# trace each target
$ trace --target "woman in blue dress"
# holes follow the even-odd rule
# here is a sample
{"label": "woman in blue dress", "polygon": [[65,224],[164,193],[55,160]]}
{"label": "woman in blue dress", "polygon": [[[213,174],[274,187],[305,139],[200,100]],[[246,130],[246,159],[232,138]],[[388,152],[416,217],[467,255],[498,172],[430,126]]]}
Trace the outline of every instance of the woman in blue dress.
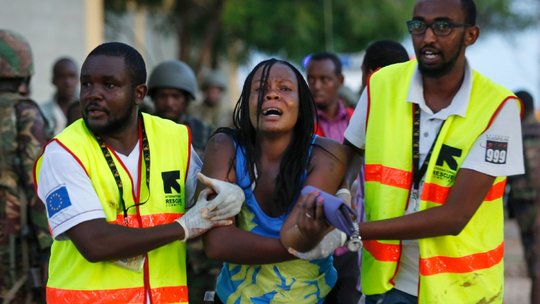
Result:
{"label": "woman in blue dress", "polygon": [[[234,129],[219,129],[207,144],[202,172],[207,176],[235,183],[244,189],[246,199],[234,225],[215,228],[204,235],[205,251],[209,258],[225,262],[215,285],[220,302],[228,303],[322,303],[336,281],[336,272],[332,265],[332,257],[310,260],[301,260],[292,255],[280,240],[280,235],[299,227],[302,238],[298,244],[301,252],[315,247],[332,228],[325,222],[322,212],[322,200],[314,193],[301,197],[300,192],[304,185],[311,185],[330,193],[335,193],[341,183],[345,170],[344,155],[340,144],[332,140],[315,136],[314,130],[316,111],[308,86],[299,71],[288,62],[274,59],[260,62],[248,75],[243,86],[242,92],[234,111]],[[317,208],[306,209],[306,205],[317,204]]]}

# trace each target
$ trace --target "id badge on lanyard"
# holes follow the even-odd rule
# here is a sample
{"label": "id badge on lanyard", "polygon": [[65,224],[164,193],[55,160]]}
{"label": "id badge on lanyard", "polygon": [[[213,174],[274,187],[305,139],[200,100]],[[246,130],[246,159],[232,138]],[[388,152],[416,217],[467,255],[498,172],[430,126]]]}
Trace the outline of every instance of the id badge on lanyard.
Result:
{"label": "id badge on lanyard", "polygon": [[418,189],[415,189],[414,185],[411,190],[410,196],[409,199],[409,204],[406,211],[406,214],[408,214],[416,212],[419,210],[419,195],[420,193]]}
{"label": "id badge on lanyard", "polygon": [[[124,258],[112,261],[112,263],[118,266],[131,271],[138,272],[142,272],[146,257],[145,255],[139,255],[137,256],[128,258]],[[124,219],[124,224],[121,226],[124,226],[129,227],[128,223],[126,219]]]}
{"label": "id badge on lanyard", "polygon": [[[104,141],[99,136],[95,136],[113,176],[114,176],[120,195],[120,205],[122,209],[124,217],[124,225],[128,226],[127,217],[128,219],[128,209],[134,207],[142,205],[146,203],[146,201],[142,203],[137,203],[129,207],[126,207],[123,197],[122,198],[123,188],[122,181],[113,160],[113,153],[108,148]],[[149,189],[150,181],[149,182],[150,174],[150,151],[148,141],[144,127],[142,116],[140,116],[139,131],[139,144],[142,150],[141,152],[146,166],[146,183],[147,189]],[[145,255],[140,255],[138,256],[121,259],[111,262],[120,267],[136,272],[141,272],[143,269],[146,257]]]}
{"label": "id badge on lanyard", "polygon": [[112,262],[116,265],[123,268],[136,272],[142,272],[146,257],[142,255],[130,258],[120,259]]}
{"label": "id badge on lanyard", "polygon": [[415,212],[419,210],[420,195],[420,191],[423,187],[423,180],[435,145],[438,139],[440,132],[443,127],[440,128],[429,150],[426,155],[425,160],[420,167],[420,153],[419,149],[420,145],[420,121],[421,111],[419,107],[416,103],[413,103],[413,123],[412,150],[413,180],[409,200],[409,204],[406,211],[407,214]]}

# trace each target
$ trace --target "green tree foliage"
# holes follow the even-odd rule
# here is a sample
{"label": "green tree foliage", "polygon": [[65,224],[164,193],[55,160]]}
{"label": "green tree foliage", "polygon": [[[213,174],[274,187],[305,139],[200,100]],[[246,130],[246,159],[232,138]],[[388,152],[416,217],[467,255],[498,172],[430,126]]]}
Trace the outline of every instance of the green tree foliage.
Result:
{"label": "green tree foliage", "polygon": [[[384,38],[400,39],[405,33],[405,22],[408,17],[399,12],[410,11],[413,3],[397,0],[366,0],[362,1],[350,0],[331,1],[332,16],[331,20],[325,19],[325,9],[324,0],[269,1],[247,0],[228,0],[224,10],[224,33],[227,41],[241,40],[244,44],[244,51],[255,49],[260,51],[279,54],[294,59],[298,59],[311,52],[327,49],[338,52],[356,52],[364,48],[372,39]],[[325,29],[326,25],[330,28],[330,33]],[[329,46],[328,39],[333,42]]]}
{"label": "green tree foliage", "polygon": [[[410,19],[415,0],[214,0],[105,0],[106,10],[118,13],[126,10],[126,3],[135,3],[139,7],[153,11],[158,10],[168,15],[166,25],[172,33],[177,34],[180,47],[179,58],[191,64],[197,70],[202,67],[215,67],[221,58],[241,63],[254,50],[281,56],[297,61],[310,52],[326,50],[342,53],[357,52],[365,48],[369,42],[378,39],[402,39],[406,34],[405,20]],[[478,23],[482,29],[512,30],[532,24],[538,17],[525,11],[516,12],[514,8],[516,1],[522,3],[534,0],[478,0]]]}
{"label": "green tree foliage", "polygon": [[487,32],[495,30],[499,31],[512,32],[517,29],[521,29],[536,24],[538,21],[537,11],[540,10],[540,1],[536,0],[478,0],[476,1],[478,8],[477,19],[477,23],[484,32]]}

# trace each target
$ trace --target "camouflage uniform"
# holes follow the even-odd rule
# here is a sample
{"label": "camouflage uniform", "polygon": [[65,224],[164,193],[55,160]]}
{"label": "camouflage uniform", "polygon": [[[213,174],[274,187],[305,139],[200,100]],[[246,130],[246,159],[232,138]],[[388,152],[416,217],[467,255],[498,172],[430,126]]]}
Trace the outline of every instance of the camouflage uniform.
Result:
{"label": "camouflage uniform", "polygon": [[[200,101],[192,103],[187,112],[194,117],[201,120],[214,128],[227,127],[233,127],[233,110],[229,101],[223,95],[216,104],[213,104],[206,99],[206,92]],[[203,79],[201,86],[201,90],[204,92],[213,87],[218,88],[223,92],[225,92],[227,88],[226,78],[220,72],[213,71],[206,75]]]}
{"label": "camouflage uniform", "polygon": [[214,130],[211,126],[196,118],[186,114],[182,118],[181,123],[186,125],[190,128],[191,132],[192,140],[192,145],[195,150],[202,160],[205,148],[205,147]]}
{"label": "camouflage uniform", "polygon": [[[33,166],[45,143],[51,138],[51,134],[47,133],[48,127],[37,104],[15,92],[0,91],[0,257],[0,299],[11,301],[18,303],[23,297],[32,298],[31,293],[23,294],[34,289],[34,296],[42,292],[49,250],[52,242],[48,229],[46,211],[34,191]],[[0,30],[0,83],[22,81],[32,75],[33,71],[31,50],[25,39],[13,32]],[[17,295],[12,293],[21,284]]]}
{"label": "camouflage uniform", "polygon": [[[222,263],[208,258],[205,253],[202,238],[197,238],[187,242],[187,255],[186,260],[188,284],[188,296],[191,303],[203,303],[204,295],[206,291],[211,291],[215,290],[215,285]],[[185,124],[190,127],[192,134],[192,146],[200,157],[202,159],[204,155],[204,150],[207,142],[214,129],[200,120],[189,115],[184,115],[181,123]]]}
{"label": "camouflage uniform", "polygon": [[[532,278],[535,261],[538,257],[535,258],[534,250],[534,246],[540,247],[540,243],[535,245],[533,229],[540,205],[540,124],[534,118],[534,116],[530,116],[523,122],[522,129],[525,166],[526,172],[525,174],[509,178],[510,191],[508,195],[508,204],[517,220],[520,229],[521,237],[524,248],[529,274]],[[540,276],[539,272],[536,277]]]}
{"label": "camouflage uniform", "polygon": [[221,269],[222,263],[208,258],[205,254],[202,239],[201,237],[188,241],[187,246],[187,256],[186,260],[188,284],[188,294],[190,303],[203,303],[204,295],[206,291],[214,291],[217,277]]}
{"label": "camouflage uniform", "polygon": [[213,107],[206,104],[204,101],[194,102],[189,106],[188,113],[194,117],[199,119],[215,128],[224,127],[232,127],[233,125],[232,118],[233,120],[233,110],[229,108],[226,101],[222,100],[219,105]]}

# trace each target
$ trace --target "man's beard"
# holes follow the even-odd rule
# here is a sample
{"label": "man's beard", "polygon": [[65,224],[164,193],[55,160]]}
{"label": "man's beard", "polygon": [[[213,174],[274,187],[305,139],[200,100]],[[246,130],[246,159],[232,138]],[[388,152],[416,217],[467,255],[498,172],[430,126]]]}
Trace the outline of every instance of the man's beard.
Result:
{"label": "man's beard", "polygon": [[90,124],[87,119],[86,115],[83,115],[83,118],[86,125],[94,134],[99,135],[103,135],[114,134],[119,132],[126,128],[131,120],[133,115],[137,113],[133,111],[135,104],[131,103],[129,107],[126,110],[121,117],[109,121],[104,125],[98,125]]}
{"label": "man's beard", "polygon": [[448,61],[444,62],[439,66],[431,68],[424,66],[420,60],[418,62],[418,68],[422,75],[429,78],[439,78],[449,73],[454,67],[463,47],[464,35],[463,35],[459,45],[458,49]]}

